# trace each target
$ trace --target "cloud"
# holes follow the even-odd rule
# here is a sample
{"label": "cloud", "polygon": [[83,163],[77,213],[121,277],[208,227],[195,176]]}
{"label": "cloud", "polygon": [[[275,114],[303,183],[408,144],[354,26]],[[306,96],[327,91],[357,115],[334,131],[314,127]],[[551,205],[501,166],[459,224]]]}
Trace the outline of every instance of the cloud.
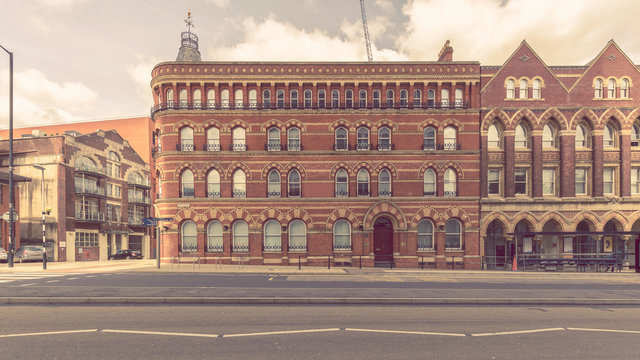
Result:
{"label": "cloud", "polygon": [[502,64],[523,39],[527,40],[548,64],[583,64],[595,56],[608,40],[615,36],[619,44],[628,41],[636,47],[623,48],[631,53],[640,55],[640,45],[627,27],[636,21],[635,16],[640,8],[640,4],[635,0],[610,1],[603,7],[600,0],[535,0],[511,0],[507,2],[498,0],[411,0],[401,9],[408,21],[403,27],[407,33],[399,36],[396,42],[397,50],[407,54],[414,60],[434,60],[444,41],[450,39],[455,51],[453,60],[477,60],[486,65]]}
{"label": "cloud", "polygon": [[[61,84],[48,80],[43,73],[35,69],[30,69],[14,74],[14,126],[29,126],[35,124],[68,122],[77,121],[83,118],[82,114],[92,111],[98,98],[98,93],[81,83],[65,82]],[[0,127],[8,127],[9,107],[9,96],[8,91],[3,91],[0,97]],[[8,90],[9,82],[9,73],[4,71],[0,77],[0,87]]]}
{"label": "cloud", "polygon": [[36,0],[36,3],[42,6],[51,7],[67,7],[80,3],[86,2],[88,0]]}
{"label": "cloud", "polygon": [[[319,29],[307,30],[298,28],[290,24],[278,21],[272,15],[260,22],[251,17],[243,19],[239,28],[244,32],[243,40],[235,45],[210,49],[205,60],[244,61],[359,61],[367,60],[366,51],[362,33],[362,25],[359,20],[349,23],[343,23],[341,27],[341,34],[337,36],[330,36],[324,31]],[[406,58],[395,51],[387,49],[383,53],[386,60],[398,60]]]}
{"label": "cloud", "polygon": [[390,0],[375,0],[374,2],[375,6],[379,7],[380,8],[385,12],[387,13],[391,13],[395,11],[395,8],[393,4]]}
{"label": "cloud", "polygon": [[224,8],[228,7],[230,3],[229,0],[206,0],[209,2],[220,8]]}
{"label": "cloud", "polygon": [[140,100],[142,100],[144,105],[148,105],[152,103],[152,97],[150,88],[151,72],[154,66],[162,61],[162,59],[154,57],[146,57],[139,54],[135,54],[136,62],[134,63],[126,64],[127,72],[130,76],[134,84],[136,94]]}

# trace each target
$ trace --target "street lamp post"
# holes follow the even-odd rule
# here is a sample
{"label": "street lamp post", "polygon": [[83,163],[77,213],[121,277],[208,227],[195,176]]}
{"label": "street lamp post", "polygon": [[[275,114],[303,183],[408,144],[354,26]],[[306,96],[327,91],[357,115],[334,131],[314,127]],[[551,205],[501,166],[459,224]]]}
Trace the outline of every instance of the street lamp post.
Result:
{"label": "street lamp post", "polygon": [[0,46],[5,52],[9,54],[10,62],[10,75],[9,77],[10,89],[9,120],[9,210],[10,218],[9,222],[8,257],[7,261],[10,268],[14,267],[14,248],[13,250],[14,245],[13,241],[14,235],[14,221],[15,217],[14,202],[13,167],[13,53],[9,51],[1,45]]}
{"label": "street lamp post", "polygon": [[47,270],[47,262],[46,241],[46,235],[45,214],[47,213],[45,209],[44,186],[44,170],[45,170],[44,166],[38,165],[33,165],[31,166],[41,171],[42,175],[41,182],[41,192],[42,214],[42,235],[43,257],[43,270]]}

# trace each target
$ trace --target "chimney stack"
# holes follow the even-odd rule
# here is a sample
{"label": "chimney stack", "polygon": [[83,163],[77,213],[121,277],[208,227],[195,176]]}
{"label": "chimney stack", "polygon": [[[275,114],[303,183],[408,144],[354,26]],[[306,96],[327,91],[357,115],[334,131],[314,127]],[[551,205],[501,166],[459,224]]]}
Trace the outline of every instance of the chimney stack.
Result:
{"label": "chimney stack", "polygon": [[438,62],[452,62],[453,60],[453,49],[451,45],[450,47],[450,41],[448,40],[447,39],[441,50],[439,54]]}

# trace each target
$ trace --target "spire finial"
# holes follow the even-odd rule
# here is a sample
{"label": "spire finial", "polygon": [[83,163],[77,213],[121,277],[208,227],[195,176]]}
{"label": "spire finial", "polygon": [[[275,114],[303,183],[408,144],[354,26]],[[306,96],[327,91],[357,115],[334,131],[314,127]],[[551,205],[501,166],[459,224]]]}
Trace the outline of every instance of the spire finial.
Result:
{"label": "spire finial", "polygon": [[188,18],[184,20],[187,25],[188,31],[190,34],[191,27],[195,27],[195,25],[193,25],[193,23],[191,19],[191,12],[189,8],[188,13]]}

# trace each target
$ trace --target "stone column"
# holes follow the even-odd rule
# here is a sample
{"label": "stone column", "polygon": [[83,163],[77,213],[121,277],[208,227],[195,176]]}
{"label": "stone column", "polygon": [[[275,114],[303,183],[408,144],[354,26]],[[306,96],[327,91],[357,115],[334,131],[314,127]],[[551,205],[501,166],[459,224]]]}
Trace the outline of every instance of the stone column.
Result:
{"label": "stone column", "polygon": [[575,197],[575,131],[560,131],[559,137],[560,139],[560,168],[559,172],[560,176],[560,197]]}
{"label": "stone column", "polygon": [[631,130],[626,129],[621,131],[620,142],[619,149],[620,147],[620,196],[626,197],[631,195],[631,179],[630,181],[631,173]]}
{"label": "stone column", "polygon": [[603,131],[601,130],[594,130],[592,136],[592,151],[593,156],[592,173],[592,197],[603,197],[603,137],[602,139]]}
{"label": "stone column", "polygon": [[514,173],[515,169],[515,147],[514,143],[515,135],[515,130],[508,130],[504,132],[503,136],[504,142],[504,178],[503,182],[504,186],[504,197],[514,197],[515,195]]}
{"label": "stone column", "polygon": [[542,136],[542,130],[534,130],[531,137],[532,157],[532,172],[531,176],[532,188],[532,197],[542,197],[542,179],[543,167]]}

